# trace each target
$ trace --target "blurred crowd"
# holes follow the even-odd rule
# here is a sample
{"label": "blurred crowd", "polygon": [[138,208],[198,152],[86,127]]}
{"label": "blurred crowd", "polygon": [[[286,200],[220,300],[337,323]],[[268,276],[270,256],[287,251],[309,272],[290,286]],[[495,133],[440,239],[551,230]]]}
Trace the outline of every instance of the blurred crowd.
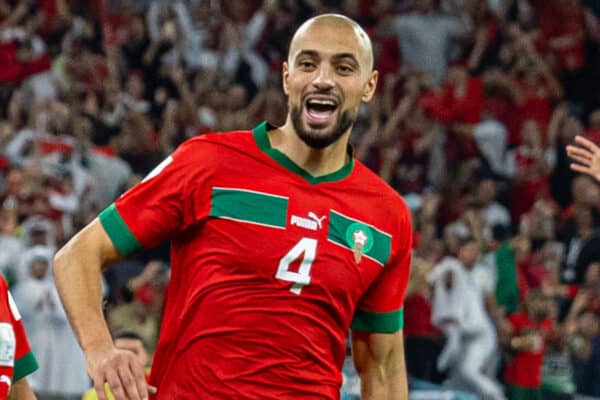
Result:
{"label": "blurred crowd", "polygon": [[[351,140],[357,156],[403,195],[413,214],[415,233],[413,265],[405,309],[405,342],[413,399],[538,399],[564,399],[600,397],[600,186],[589,177],[571,173],[564,147],[581,134],[600,145],[600,2],[593,0],[91,0],[0,0],[0,270],[9,281],[41,368],[30,379],[40,399],[78,399],[90,386],[84,362],[52,282],[52,258],[56,249],[186,139],[210,131],[250,129],[263,120],[282,125],[287,103],[281,88],[281,69],[293,31],[308,17],[325,12],[340,12],[358,21],[371,36],[380,77],[377,97],[361,109]],[[156,342],[165,288],[169,279],[168,243],[121,262],[105,274],[106,313],[112,333],[132,332],[142,337],[151,354]],[[358,398],[357,376],[347,363],[342,398]]]}

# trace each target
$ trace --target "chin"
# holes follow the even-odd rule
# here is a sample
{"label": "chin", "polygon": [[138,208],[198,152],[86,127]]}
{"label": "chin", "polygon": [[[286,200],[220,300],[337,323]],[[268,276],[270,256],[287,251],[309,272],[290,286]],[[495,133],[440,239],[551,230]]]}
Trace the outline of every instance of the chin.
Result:
{"label": "chin", "polygon": [[346,110],[324,124],[312,124],[304,117],[304,113],[300,107],[291,107],[291,114],[293,126],[298,137],[307,145],[312,148],[319,149],[323,149],[336,142],[351,128],[356,118],[356,114],[353,114],[350,110]]}

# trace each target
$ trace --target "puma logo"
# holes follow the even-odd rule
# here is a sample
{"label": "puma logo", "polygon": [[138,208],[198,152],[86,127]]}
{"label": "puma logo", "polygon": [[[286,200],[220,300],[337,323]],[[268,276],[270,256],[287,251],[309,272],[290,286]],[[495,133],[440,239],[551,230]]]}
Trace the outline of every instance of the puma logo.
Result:
{"label": "puma logo", "polygon": [[310,211],[308,214],[308,217],[312,219],[318,224],[318,228],[321,229],[322,227],[322,222],[326,217],[326,215],[319,218],[314,212]]}
{"label": "puma logo", "polygon": [[292,214],[291,220],[291,224],[302,228],[311,230],[315,231],[319,229],[322,229],[322,225],[323,221],[327,216],[319,217],[312,211],[308,213],[308,218],[300,217]]}

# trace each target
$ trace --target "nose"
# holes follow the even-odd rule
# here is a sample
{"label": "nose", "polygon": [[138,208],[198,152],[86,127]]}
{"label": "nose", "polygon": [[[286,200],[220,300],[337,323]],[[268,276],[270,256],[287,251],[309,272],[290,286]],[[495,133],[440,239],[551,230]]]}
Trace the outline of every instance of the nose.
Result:
{"label": "nose", "polygon": [[318,70],[316,75],[312,83],[314,87],[320,90],[324,90],[332,88],[334,86],[333,73],[332,67],[326,63],[321,63]]}

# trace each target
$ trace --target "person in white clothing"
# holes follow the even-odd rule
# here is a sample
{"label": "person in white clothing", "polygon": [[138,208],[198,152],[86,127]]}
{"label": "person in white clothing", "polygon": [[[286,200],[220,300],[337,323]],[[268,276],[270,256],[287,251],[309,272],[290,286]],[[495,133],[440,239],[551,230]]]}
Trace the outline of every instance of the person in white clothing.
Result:
{"label": "person in white clothing", "polygon": [[448,383],[477,393],[486,399],[500,400],[505,398],[499,384],[484,373],[484,369],[493,357],[496,346],[496,334],[487,314],[481,290],[470,271],[475,265],[479,257],[478,242],[469,238],[461,241],[458,251],[457,257],[446,257],[428,274],[428,281],[432,284],[434,292],[432,307],[432,323],[441,329],[447,337],[447,343],[438,360],[438,369],[450,369]]}
{"label": "person in white clothing", "polygon": [[70,400],[80,399],[82,395],[89,387],[89,383],[84,356],[78,345],[68,323],[66,315],[59,299],[58,294],[49,270],[53,254],[44,255],[33,248],[33,255],[28,257],[29,276],[17,283],[13,290],[14,299],[20,310],[26,328],[28,332],[31,346],[36,355],[40,368],[28,377],[29,382],[39,400],[64,399]]}

